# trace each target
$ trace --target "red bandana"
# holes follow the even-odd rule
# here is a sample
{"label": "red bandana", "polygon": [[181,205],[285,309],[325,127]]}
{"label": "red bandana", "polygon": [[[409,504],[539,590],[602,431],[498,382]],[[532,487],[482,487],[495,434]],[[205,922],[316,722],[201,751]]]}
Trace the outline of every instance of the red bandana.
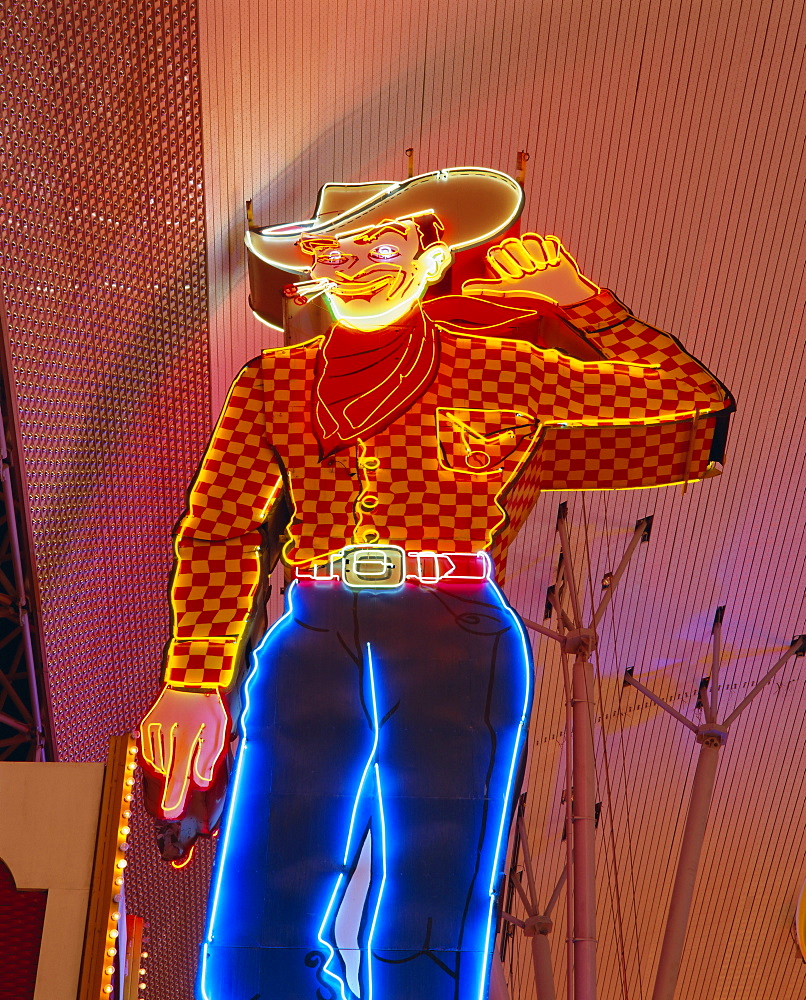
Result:
{"label": "red bandana", "polygon": [[313,427],[323,458],[361,438],[368,438],[388,425],[426,391],[436,374],[439,358],[437,332],[425,323],[418,308],[402,323],[375,332],[367,333],[334,326],[316,358],[316,378],[313,403]]}

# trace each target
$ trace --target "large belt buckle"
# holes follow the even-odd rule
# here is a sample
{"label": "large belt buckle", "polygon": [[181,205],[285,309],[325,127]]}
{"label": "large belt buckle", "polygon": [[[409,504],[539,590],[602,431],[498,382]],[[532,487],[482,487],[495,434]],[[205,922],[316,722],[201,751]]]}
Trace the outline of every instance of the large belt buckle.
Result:
{"label": "large belt buckle", "polygon": [[406,562],[404,550],[396,545],[356,545],[344,547],[341,554],[341,574],[343,582],[348,586],[354,588],[393,588],[402,585],[405,579],[405,570]]}

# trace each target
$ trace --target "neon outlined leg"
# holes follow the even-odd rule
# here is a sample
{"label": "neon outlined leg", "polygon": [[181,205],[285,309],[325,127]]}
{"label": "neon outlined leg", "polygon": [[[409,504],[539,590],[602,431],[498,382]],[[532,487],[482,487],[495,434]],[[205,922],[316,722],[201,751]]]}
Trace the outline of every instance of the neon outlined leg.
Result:
{"label": "neon outlined leg", "polygon": [[[382,876],[375,903],[375,907],[364,948],[367,967],[367,980],[368,1000],[373,1000],[372,954],[371,948],[380,910],[387,874],[386,830],[380,769],[377,757],[379,738],[379,721],[373,659],[370,643],[366,643],[367,661],[370,684],[373,743],[360,780],[354,801],[342,864],[347,867],[355,851],[354,843],[357,815],[368,777],[372,774],[377,798],[381,839]],[[335,949],[325,935],[332,922],[334,911],[345,886],[346,876],[342,871],[337,879],[317,933],[317,939],[329,954],[322,967],[322,974],[328,976],[337,985],[342,1000],[350,1000],[354,995],[337,972],[330,968],[335,956]]]}
{"label": "neon outlined leg", "polygon": [[530,649],[523,627],[517,615],[512,611],[499,591],[504,607],[510,611],[513,623],[517,629],[521,641],[525,676],[525,687],[523,704],[510,762],[505,793],[502,801],[495,848],[488,886],[489,903],[483,952],[485,959],[480,978],[477,1000],[485,1000],[487,992],[487,982],[489,974],[495,906],[497,898],[497,885],[502,851],[505,845],[510,813],[512,792],[528,724],[531,700],[532,683]]}
{"label": "neon outlined leg", "polygon": [[267,642],[293,615],[292,597],[293,584],[288,593],[287,610],[267,631],[259,645],[252,653],[252,668],[244,685],[244,708],[239,726],[241,739],[231,793],[231,804],[227,811],[227,821],[213,884],[210,895],[211,901],[208,911],[207,932],[201,951],[199,984],[201,992],[201,1000],[212,1000],[207,991],[207,972],[208,946],[213,943],[213,929],[220,897],[224,888],[222,881],[225,863],[230,844],[230,834],[233,827],[232,817],[236,814],[238,797],[249,742],[247,734],[247,720],[250,708],[250,688],[258,673],[258,656]]}

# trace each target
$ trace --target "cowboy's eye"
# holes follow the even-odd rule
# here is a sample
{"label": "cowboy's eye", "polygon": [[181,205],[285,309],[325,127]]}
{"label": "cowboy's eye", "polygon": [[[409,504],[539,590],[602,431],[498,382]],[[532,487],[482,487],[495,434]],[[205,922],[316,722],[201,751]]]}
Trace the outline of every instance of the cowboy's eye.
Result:
{"label": "cowboy's eye", "polygon": [[396,246],[384,244],[376,246],[369,252],[368,256],[375,261],[387,261],[392,260],[400,256],[400,252]]}
{"label": "cowboy's eye", "polygon": [[340,265],[347,262],[348,258],[337,249],[333,249],[317,257],[317,263],[329,265]]}

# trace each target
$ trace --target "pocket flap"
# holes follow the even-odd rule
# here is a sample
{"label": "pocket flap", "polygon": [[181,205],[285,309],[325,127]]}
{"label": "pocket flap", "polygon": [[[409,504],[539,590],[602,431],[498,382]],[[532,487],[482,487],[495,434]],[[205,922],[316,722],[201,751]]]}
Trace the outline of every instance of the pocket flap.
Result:
{"label": "pocket flap", "polygon": [[510,473],[525,456],[540,427],[538,419],[526,411],[471,409],[452,409],[440,407],[437,411],[437,426],[441,463],[453,471],[459,471],[477,475],[499,475],[503,472]]}

